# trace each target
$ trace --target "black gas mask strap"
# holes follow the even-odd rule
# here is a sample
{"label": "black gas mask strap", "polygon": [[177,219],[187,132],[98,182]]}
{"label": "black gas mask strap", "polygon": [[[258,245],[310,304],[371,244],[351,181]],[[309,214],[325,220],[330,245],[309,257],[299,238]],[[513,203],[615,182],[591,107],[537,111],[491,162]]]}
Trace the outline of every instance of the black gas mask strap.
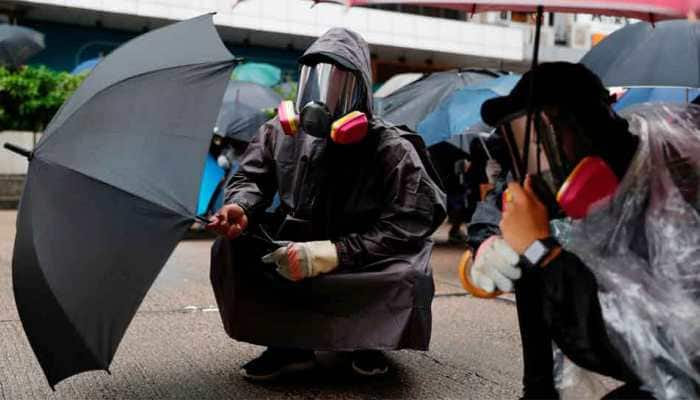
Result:
{"label": "black gas mask strap", "polygon": [[[536,163],[537,173],[541,174],[541,161],[540,157],[541,153],[541,136],[538,132],[538,127],[540,126],[542,118],[539,111],[532,104],[529,104],[526,115],[525,138],[524,137],[522,160],[522,171],[524,172],[518,180],[523,184],[528,170],[529,155],[531,138],[533,134],[536,135],[536,153],[537,151]],[[530,98],[528,103],[531,103],[534,99]],[[533,126],[534,128],[534,133],[533,132]]]}
{"label": "black gas mask strap", "polygon": [[510,122],[505,122],[501,127],[504,135],[505,141],[512,158],[514,170],[515,178],[520,182],[523,175],[524,176],[522,168],[523,162],[521,155],[517,147],[517,144]]}

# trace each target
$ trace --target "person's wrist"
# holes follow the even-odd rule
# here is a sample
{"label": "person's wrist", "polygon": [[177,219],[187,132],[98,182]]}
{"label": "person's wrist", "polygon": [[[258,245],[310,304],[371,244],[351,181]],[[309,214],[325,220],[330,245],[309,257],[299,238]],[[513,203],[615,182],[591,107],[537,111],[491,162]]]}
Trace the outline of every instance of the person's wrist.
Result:
{"label": "person's wrist", "polygon": [[528,249],[536,243],[536,242],[541,241],[549,237],[549,234],[541,234],[539,235],[533,236],[533,238],[529,241],[527,243],[521,250],[521,251],[516,252],[520,255],[524,255],[524,254],[527,250]]}

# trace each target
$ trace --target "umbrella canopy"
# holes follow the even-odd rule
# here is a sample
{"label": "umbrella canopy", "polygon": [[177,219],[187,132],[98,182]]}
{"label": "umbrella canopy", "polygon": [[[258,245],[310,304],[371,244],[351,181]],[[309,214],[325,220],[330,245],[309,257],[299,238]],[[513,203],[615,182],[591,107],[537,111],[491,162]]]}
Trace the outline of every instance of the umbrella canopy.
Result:
{"label": "umbrella canopy", "polygon": [[422,73],[401,73],[393,76],[388,80],[381,85],[374,93],[374,98],[382,98],[388,96],[407,85],[410,84],[423,77],[425,75]]}
{"label": "umbrella canopy", "polygon": [[700,95],[700,89],[656,87],[658,88],[637,87],[628,89],[624,93],[613,106],[615,110],[619,111],[629,106],[642,103],[653,102],[687,103],[692,102]]}
{"label": "umbrella canopy", "polygon": [[700,23],[679,20],[659,22],[654,25],[644,22],[629,25],[611,34],[590,50],[580,61],[598,75],[606,86],[700,87]]}
{"label": "umbrella canopy", "polygon": [[486,70],[475,70],[465,69],[463,70],[453,70],[431,74],[408,85],[398,90],[389,96],[382,99],[381,110],[377,113],[381,118],[392,123],[404,125],[413,130],[417,130],[417,125],[449,97],[454,92],[467,86],[483,80],[500,76],[500,74]]}
{"label": "umbrella canopy", "polygon": [[275,109],[283,99],[277,93],[267,87],[251,82],[229,81],[223,100],[222,106],[217,120],[215,129],[219,135],[240,141],[249,142],[260,127],[270,118],[265,109]]}
{"label": "umbrella canopy", "polygon": [[[417,125],[417,130],[428,146],[450,139],[452,136],[472,132],[476,133],[491,130],[482,122],[480,112],[482,103],[494,97],[508,95],[519,79],[520,75],[506,75],[498,78],[485,80],[463,88],[455,92],[421,122]],[[460,142],[458,137],[455,143],[463,143],[464,139]]]}
{"label": "umbrella canopy", "polygon": [[77,65],[71,72],[71,74],[76,75],[83,73],[86,73],[94,69],[97,64],[102,60],[102,56],[86,60]]}
{"label": "umbrella canopy", "polygon": [[4,24],[0,24],[0,64],[15,67],[23,64],[31,57],[45,48],[44,39],[44,35],[36,31],[29,28],[19,26]]}
{"label": "umbrella canopy", "polygon": [[29,170],[19,212],[13,260],[13,284],[18,311],[29,341],[51,386],[65,378],[83,371],[108,368],[127,327],[148,289],[178,242],[194,220],[202,171],[218,110],[235,61],[221,41],[213,25],[211,15],[205,15],[149,32],[121,46],[99,64],[53,118],[30,158]]}
{"label": "umbrella canopy", "polygon": [[543,7],[546,11],[597,14],[627,17],[650,21],[685,17],[699,8],[695,0],[609,0],[593,2],[589,2],[578,0],[313,0],[317,2],[326,2],[344,4],[349,6],[389,4],[394,3],[421,5],[463,10],[473,13],[489,11],[505,11],[536,12],[538,7]]}
{"label": "umbrella canopy", "polygon": [[265,63],[256,63],[250,62],[237,66],[234,70],[232,77],[235,80],[255,83],[269,87],[272,87],[280,83],[282,75],[281,69],[273,65]]}

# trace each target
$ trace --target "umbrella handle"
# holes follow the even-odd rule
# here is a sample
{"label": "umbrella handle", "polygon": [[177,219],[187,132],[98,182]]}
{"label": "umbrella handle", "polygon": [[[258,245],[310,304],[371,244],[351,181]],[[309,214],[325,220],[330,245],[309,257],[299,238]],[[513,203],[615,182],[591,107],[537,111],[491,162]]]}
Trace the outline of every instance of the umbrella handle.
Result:
{"label": "umbrella handle", "polygon": [[3,146],[4,148],[17,154],[23,156],[29,160],[30,162],[33,157],[33,152],[25,149],[21,147],[15,145],[11,143],[6,142]]}

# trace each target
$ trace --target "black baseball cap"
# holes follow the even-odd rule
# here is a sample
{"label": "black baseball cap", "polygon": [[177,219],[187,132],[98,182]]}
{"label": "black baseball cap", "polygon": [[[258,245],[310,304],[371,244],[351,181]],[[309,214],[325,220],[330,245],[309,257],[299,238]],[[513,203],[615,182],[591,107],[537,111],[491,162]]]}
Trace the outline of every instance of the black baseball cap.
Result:
{"label": "black baseball cap", "polygon": [[484,122],[493,127],[498,126],[514,118],[525,114],[531,94],[531,85],[534,78],[533,96],[532,100],[536,108],[547,106],[556,106],[568,109],[575,109],[579,107],[586,107],[603,102],[610,104],[611,100],[610,94],[601,81],[599,77],[582,64],[563,62],[540,63],[533,69],[524,74],[509,95],[490,99],[483,103],[481,109],[481,115]]}

